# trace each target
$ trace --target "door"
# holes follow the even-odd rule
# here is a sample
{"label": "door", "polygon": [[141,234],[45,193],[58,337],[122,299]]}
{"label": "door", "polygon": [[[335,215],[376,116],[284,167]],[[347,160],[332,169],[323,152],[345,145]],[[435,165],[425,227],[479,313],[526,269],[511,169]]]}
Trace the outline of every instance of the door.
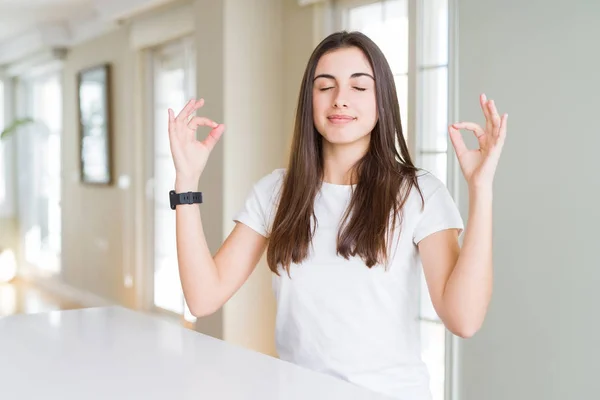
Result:
{"label": "door", "polygon": [[20,117],[31,117],[35,122],[19,131],[17,136],[18,168],[18,204],[20,227],[20,258],[23,262],[25,274],[29,273],[39,277],[51,277],[60,274],[61,268],[61,143],[62,121],[62,85],[60,71],[44,75],[18,80],[18,113]]}
{"label": "door", "polygon": [[186,38],[156,48],[151,51],[149,60],[152,79],[152,96],[150,108],[153,122],[149,169],[151,173],[149,179],[148,191],[150,202],[152,233],[148,239],[152,263],[152,281],[147,281],[151,286],[152,307],[155,311],[168,313],[183,317],[192,323],[195,319],[185,304],[178,271],[175,228],[175,212],[170,209],[168,192],[174,188],[175,174],[168,137],[168,107],[178,112],[195,93],[195,56],[192,39]]}

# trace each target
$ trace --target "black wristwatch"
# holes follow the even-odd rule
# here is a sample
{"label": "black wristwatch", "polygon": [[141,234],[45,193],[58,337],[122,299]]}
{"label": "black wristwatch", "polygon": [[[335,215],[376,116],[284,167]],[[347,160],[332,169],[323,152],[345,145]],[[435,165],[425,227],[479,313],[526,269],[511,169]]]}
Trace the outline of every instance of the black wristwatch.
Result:
{"label": "black wristwatch", "polygon": [[175,210],[176,206],[182,204],[187,204],[202,203],[203,201],[202,192],[193,192],[177,193],[173,190],[169,191],[170,201],[170,206],[172,210]]}

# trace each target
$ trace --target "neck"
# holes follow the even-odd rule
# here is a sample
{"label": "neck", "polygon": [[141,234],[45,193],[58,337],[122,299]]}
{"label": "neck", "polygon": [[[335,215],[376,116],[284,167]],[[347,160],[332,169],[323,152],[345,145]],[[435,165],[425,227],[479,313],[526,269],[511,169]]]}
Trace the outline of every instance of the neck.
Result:
{"label": "neck", "polygon": [[368,149],[369,141],[370,137],[368,136],[363,139],[353,143],[345,144],[332,144],[324,140],[322,149],[323,153],[324,171],[324,182],[340,185],[347,185],[356,184],[356,177],[352,177],[352,172],[355,165],[366,153]]}

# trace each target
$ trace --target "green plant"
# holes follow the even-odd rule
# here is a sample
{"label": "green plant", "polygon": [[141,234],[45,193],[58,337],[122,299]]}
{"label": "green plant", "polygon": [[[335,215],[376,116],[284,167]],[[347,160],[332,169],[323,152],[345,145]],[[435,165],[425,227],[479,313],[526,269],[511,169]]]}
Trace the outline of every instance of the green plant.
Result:
{"label": "green plant", "polygon": [[0,134],[0,140],[3,140],[8,137],[13,133],[20,127],[34,122],[35,121],[31,118],[20,118],[22,119],[17,119],[15,120],[3,130]]}

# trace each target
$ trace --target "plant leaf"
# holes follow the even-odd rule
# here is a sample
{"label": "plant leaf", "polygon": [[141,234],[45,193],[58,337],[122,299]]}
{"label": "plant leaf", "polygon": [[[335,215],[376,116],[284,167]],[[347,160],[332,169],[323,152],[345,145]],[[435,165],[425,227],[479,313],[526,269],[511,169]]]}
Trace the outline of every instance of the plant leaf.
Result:
{"label": "plant leaf", "polygon": [[20,127],[34,122],[33,118],[23,118],[14,120],[11,124],[6,127],[0,134],[0,140],[2,140],[6,138],[12,134]]}

